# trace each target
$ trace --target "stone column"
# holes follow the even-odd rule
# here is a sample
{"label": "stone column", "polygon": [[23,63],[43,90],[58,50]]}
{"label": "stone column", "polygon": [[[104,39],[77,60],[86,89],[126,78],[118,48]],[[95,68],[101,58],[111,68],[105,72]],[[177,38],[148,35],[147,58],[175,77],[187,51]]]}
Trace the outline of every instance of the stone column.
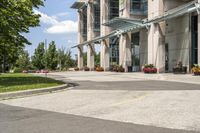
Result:
{"label": "stone column", "polygon": [[[78,12],[78,23],[79,21],[78,26],[78,44],[81,44],[82,43],[84,39],[83,40],[84,36],[83,38],[82,33],[83,21],[82,12]],[[78,61],[77,64],[78,62],[78,67],[79,69],[83,69],[83,46],[79,46],[78,49]]]}
{"label": "stone column", "polygon": [[87,55],[87,67],[91,69],[89,70],[92,71],[94,70],[95,63],[94,65],[94,55],[95,53],[94,44],[88,44],[87,48],[88,46]]}
{"label": "stone column", "polygon": [[[153,23],[155,24],[151,24],[150,28],[149,26],[148,37],[148,64],[152,64],[155,65],[158,70],[158,74],[160,72],[164,72],[165,68],[165,42],[164,38],[165,34],[165,23]],[[162,0],[157,0],[151,1],[153,0],[148,0],[148,19],[152,19],[163,14],[164,12],[164,1]]]}
{"label": "stone column", "polygon": [[107,38],[105,41],[104,39],[101,43],[101,59],[100,57],[101,61],[100,60],[101,65],[100,63],[101,67],[105,68],[104,69],[104,71],[109,71],[109,66],[110,68],[109,63],[110,65],[109,58],[109,53],[110,55],[109,46],[109,41]]}
{"label": "stone column", "polygon": [[[89,3],[87,7],[87,31],[88,29],[87,36],[87,41],[89,41],[93,39],[94,39],[95,35],[93,28],[94,29],[93,21],[94,23],[94,17],[93,4],[91,3]],[[91,68],[90,69],[90,70],[94,70],[94,52],[95,54],[94,44],[88,44],[87,49],[87,67]]]}
{"label": "stone column", "polygon": [[[158,70],[158,74],[160,72],[164,72],[165,70],[165,45],[164,38],[161,28],[162,24],[155,23],[157,24],[152,24],[150,27],[148,35],[148,64],[151,64],[155,65]],[[164,24],[163,25],[164,27]]]}
{"label": "stone column", "polygon": [[78,49],[78,67],[81,71],[83,68],[83,46],[79,46]]}
{"label": "stone column", "polygon": [[[198,15],[198,64],[200,64],[200,15]],[[200,3],[200,0],[199,1]]]}
{"label": "stone column", "polygon": [[125,69],[126,72],[128,72],[128,66],[131,66],[132,64],[132,58],[131,54],[132,56],[131,52],[132,54],[131,49],[131,33],[127,33],[120,35],[119,50],[119,65],[122,65]]}
{"label": "stone column", "polygon": [[[101,41],[101,54],[100,61],[101,59],[100,63],[101,67],[103,67],[105,71],[108,71],[110,66],[110,58],[109,60],[110,55],[109,44],[109,39],[104,39],[106,40]],[[100,5],[101,11],[100,15],[101,17],[101,36],[108,35],[106,34],[110,33],[110,28],[102,25],[103,24],[108,21],[108,0],[100,0]]]}

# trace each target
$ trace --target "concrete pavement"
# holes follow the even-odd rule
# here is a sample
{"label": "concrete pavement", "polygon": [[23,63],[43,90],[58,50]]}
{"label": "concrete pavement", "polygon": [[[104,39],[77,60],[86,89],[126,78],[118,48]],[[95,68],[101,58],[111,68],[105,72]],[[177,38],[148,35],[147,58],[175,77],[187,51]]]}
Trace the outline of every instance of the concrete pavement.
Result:
{"label": "concrete pavement", "polygon": [[[69,72],[71,73],[55,73],[51,75],[52,77],[75,83],[77,86],[70,90],[62,92],[19,99],[8,100],[6,101],[0,101],[6,106],[10,106],[14,109],[20,107],[25,107],[22,109],[39,110],[48,111],[68,116],[76,116],[77,119],[87,118],[91,120],[91,123],[79,120],[85,127],[80,126],[80,129],[83,128],[83,132],[90,132],[88,131],[98,132],[102,127],[97,125],[96,120],[101,120],[104,127],[107,123],[111,122],[111,125],[106,128],[103,132],[142,132],[184,132],[188,132],[193,131],[200,132],[200,84],[192,84],[177,82],[168,82],[161,80],[151,80],[145,79],[135,76],[135,79],[128,76],[119,76],[119,79],[116,74],[104,73],[79,73]],[[112,122],[121,124],[124,126],[117,125],[116,127],[112,125]],[[78,132],[72,125],[71,132]],[[0,123],[0,128],[7,128],[6,126]],[[9,115],[3,119],[7,121]],[[10,124],[12,125],[14,121],[10,120]],[[35,117],[31,113],[29,117]],[[65,119],[66,123],[68,123],[69,119]],[[63,132],[64,127],[60,127]],[[0,112],[2,112],[2,108],[0,108]],[[23,124],[21,124],[22,130],[23,128]],[[21,115],[25,114],[22,111]],[[125,127],[130,124],[130,127]],[[152,131],[149,127],[153,128]],[[108,79],[108,81],[102,81]],[[19,107],[12,107],[17,106]]]}

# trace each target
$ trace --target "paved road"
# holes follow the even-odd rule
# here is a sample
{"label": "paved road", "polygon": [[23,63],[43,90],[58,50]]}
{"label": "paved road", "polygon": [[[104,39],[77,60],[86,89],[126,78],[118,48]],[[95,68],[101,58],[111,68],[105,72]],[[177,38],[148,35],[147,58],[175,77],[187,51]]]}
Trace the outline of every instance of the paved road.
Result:
{"label": "paved road", "polygon": [[[100,82],[91,81],[86,78],[87,74],[85,75],[73,74],[73,80],[70,80],[68,75],[63,74],[63,75],[52,76],[55,78],[64,80],[72,83],[77,86],[70,90],[57,93],[10,100],[0,102],[0,133],[64,133],[62,132],[71,133],[149,133],[185,133],[200,132],[200,85],[171,82],[144,80],[121,81],[121,76],[118,81]],[[96,75],[93,76],[100,78]]]}
{"label": "paved road", "polygon": [[57,113],[46,111],[36,110],[18,107],[10,106],[2,104],[0,104],[0,133],[192,133],[192,132],[181,130],[175,130],[150,126],[139,125],[128,123],[117,122],[97,119],[79,116],[74,115]]}

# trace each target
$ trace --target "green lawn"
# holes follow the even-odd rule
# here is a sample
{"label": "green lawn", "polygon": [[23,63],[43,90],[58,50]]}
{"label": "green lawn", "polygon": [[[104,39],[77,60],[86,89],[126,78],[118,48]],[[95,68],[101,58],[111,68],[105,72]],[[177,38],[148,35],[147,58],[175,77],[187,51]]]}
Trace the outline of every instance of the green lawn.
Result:
{"label": "green lawn", "polygon": [[29,74],[0,74],[0,93],[16,91],[24,90],[35,89],[43,88],[47,87],[51,87],[60,85],[65,84],[61,81],[58,81],[53,79],[42,77],[36,76]]}

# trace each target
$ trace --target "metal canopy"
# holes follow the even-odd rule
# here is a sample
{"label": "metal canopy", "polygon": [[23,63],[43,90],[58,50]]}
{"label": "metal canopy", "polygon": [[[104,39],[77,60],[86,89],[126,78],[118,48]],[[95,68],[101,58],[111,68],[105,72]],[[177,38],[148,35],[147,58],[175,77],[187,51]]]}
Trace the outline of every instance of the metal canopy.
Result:
{"label": "metal canopy", "polygon": [[71,7],[71,8],[76,9],[80,9],[84,7],[84,5],[85,7],[87,3],[85,2],[74,2],[72,6]]}
{"label": "metal canopy", "polygon": [[188,13],[193,13],[191,12],[197,11],[198,13],[200,6],[198,5],[200,5],[198,1],[199,0],[195,0],[193,1],[178,7],[170,10],[166,12],[162,15],[155,18],[148,20],[148,19],[144,22],[147,23],[156,23],[167,20],[181,16]]}
{"label": "metal canopy", "polygon": [[143,25],[143,21],[138,19],[132,19],[122,18],[116,17],[118,18],[115,18],[103,24],[104,26],[108,26],[115,29],[123,29],[129,27],[139,27]]}
{"label": "metal canopy", "polygon": [[104,36],[100,36],[93,39],[94,40],[84,42],[78,45],[71,47],[73,48],[85,45],[89,44],[96,43],[105,39],[113,37],[118,35],[118,31],[116,30],[114,31],[109,34]]}
{"label": "metal canopy", "polygon": [[162,15],[154,18],[152,19],[145,19],[141,20],[124,18],[115,18],[103,24],[105,26],[107,26],[115,29],[116,30],[106,36],[98,37],[90,41],[85,42],[81,44],[74,46],[73,48],[77,47],[81,45],[84,45],[97,42],[97,41],[101,41],[101,40],[115,36],[128,32],[138,29],[142,28],[147,27],[153,23],[157,23],[174,18],[181,16],[185,14],[190,13],[197,11],[198,14],[200,14],[200,2],[197,0],[195,0],[193,1],[178,7],[170,10],[166,12]]}

